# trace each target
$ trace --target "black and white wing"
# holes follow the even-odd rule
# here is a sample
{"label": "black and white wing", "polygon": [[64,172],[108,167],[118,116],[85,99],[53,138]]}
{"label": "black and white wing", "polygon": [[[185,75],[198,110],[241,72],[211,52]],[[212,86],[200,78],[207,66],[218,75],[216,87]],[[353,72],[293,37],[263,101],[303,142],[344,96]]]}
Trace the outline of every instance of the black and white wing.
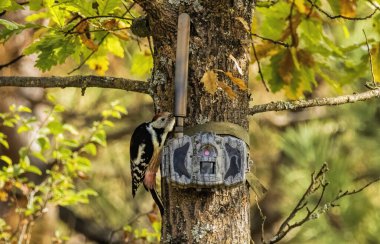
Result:
{"label": "black and white wing", "polygon": [[134,197],[138,187],[144,179],[145,173],[153,154],[154,149],[152,141],[151,136],[148,131],[148,123],[143,123],[136,128],[132,135],[130,146],[131,171],[132,177],[132,193],[133,197]]}

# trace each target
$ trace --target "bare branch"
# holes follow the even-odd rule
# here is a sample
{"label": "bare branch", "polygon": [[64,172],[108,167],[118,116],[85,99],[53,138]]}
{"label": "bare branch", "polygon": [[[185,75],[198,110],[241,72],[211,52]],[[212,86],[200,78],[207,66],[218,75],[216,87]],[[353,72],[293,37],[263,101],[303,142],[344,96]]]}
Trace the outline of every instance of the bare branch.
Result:
{"label": "bare branch", "polygon": [[344,191],[346,192],[341,191],[339,192],[333,201],[331,201],[331,205],[332,207],[337,206],[336,202],[342,198],[348,196],[355,194],[356,194],[362,191],[371,185],[379,181],[380,181],[380,177],[377,178],[369,182],[363,186],[358,189],[357,189],[350,191]]}
{"label": "bare branch", "polygon": [[95,76],[89,75],[91,76],[78,76],[56,77],[57,76],[49,77],[31,77],[9,76],[0,76],[0,86],[27,87],[56,88],[64,88],[68,87],[85,88],[91,87],[106,88],[119,89],[129,91],[142,93],[149,94],[149,83],[147,82],[115,77]]}
{"label": "bare branch", "polygon": [[380,88],[360,93],[355,93],[351,95],[345,95],[336,97],[320,98],[313,99],[307,100],[283,101],[272,102],[265,104],[254,105],[254,106],[250,108],[249,115],[253,115],[259,113],[273,111],[282,111],[287,110],[296,111],[301,109],[319,106],[332,106],[358,102],[359,101],[365,101],[374,98],[380,98]]}
{"label": "bare branch", "polygon": [[[316,210],[321,202],[322,198],[324,194],[327,183],[324,182],[325,174],[328,170],[327,164],[325,162],[317,173],[313,172],[311,175],[311,181],[309,186],[306,190],[303,195],[289,215],[283,222],[275,235],[268,243],[275,243],[279,241],[283,238],[293,229],[300,226],[311,219],[313,214]],[[307,200],[308,196],[320,189],[322,186],[322,192],[318,201],[314,208],[310,211],[306,206],[308,204]],[[301,220],[290,225],[290,223],[300,210],[304,209],[306,207],[307,213],[305,217]]]}
{"label": "bare branch", "polygon": [[[334,207],[338,206],[337,201],[344,197],[356,194],[362,191],[371,185],[379,181],[380,181],[380,177],[377,178],[367,183],[363,186],[357,189],[350,191],[344,191],[340,190],[336,197],[332,200],[325,203],[326,204],[321,205],[324,194],[328,185],[328,184],[325,180],[325,176],[328,170],[327,164],[325,162],[317,174],[313,173],[311,176],[311,182],[309,186],[306,190],[301,198],[293,210],[289,215],[282,223],[276,234],[269,240],[267,241],[264,240],[263,243],[270,243],[270,244],[279,242],[282,239],[292,230],[297,227],[299,227],[311,220],[317,219],[320,215],[325,213]],[[310,195],[318,191],[319,189],[320,191],[318,199],[313,208],[309,209],[307,200]],[[299,214],[302,209],[306,208],[306,214],[301,220],[291,223],[295,216]]]}

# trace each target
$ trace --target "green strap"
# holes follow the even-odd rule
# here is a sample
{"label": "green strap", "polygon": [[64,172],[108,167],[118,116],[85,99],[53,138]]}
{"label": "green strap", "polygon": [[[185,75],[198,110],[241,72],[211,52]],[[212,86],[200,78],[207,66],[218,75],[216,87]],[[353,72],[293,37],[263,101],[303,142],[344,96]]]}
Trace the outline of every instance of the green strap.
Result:
{"label": "green strap", "polygon": [[208,123],[196,125],[192,127],[188,127],[184,128],[184,134],[191,136],[195,135],[196,133],[203,132],[214,132],[215,134],[222,135],[230,135],[238,138],[242,140],[248,145],[250,145],[250,143],[249,132],[247,131],[242,127],[236,124],[228,122],[208,122]]}

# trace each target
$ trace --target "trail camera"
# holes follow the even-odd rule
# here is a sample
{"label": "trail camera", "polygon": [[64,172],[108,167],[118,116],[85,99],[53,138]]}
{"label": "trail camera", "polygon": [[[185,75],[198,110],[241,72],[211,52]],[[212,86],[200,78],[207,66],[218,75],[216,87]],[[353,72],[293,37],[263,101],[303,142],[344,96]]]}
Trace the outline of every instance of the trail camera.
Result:
{"label": "trail camera", "polygon": [[[228,135],[235,135],[235,130],[237,125],[233,126],[228,123],[218,123],[224,125],[220,134],[229,134],[222,136],[215,134],[216,130],[218,126],[210,126],[213,132],[199,132],[191,136],[184,135],[184,120],[186,116],[187,100],[188,74],[189,43],[190,33],[190,16],[185,13],[179,14],[178,23],[177,42],[175,72],[175,101],[174,114],[176,118],[176,126],[174,130],[175,138],[169,140],[162,153],[162,175],[171,183],[181,187],[209,188],[219,186],[229,186],[240,183],[245,182],[245,175],[248,170],[248,156],[246,143],[242,140]],[[246,134],[246,130],[242,129],[243,133],[238,133],[239,135]],[[206,131],[204,128],[196,131]],[[239,125],[237,130],[241,132]]]}
{"label": "trail camera", "polygon": [[204,132],[189,136],[185,135],[182,137],[171,139],[163,149],[162,160],[162,175],[170,182],[180,187],[192,187],[207,188],[219,186],[229,186],[240,183],[245,181],[245,175],[249,168],[248,159],[247,147],[244,141],[232,136],[221,136],[208,132]]}

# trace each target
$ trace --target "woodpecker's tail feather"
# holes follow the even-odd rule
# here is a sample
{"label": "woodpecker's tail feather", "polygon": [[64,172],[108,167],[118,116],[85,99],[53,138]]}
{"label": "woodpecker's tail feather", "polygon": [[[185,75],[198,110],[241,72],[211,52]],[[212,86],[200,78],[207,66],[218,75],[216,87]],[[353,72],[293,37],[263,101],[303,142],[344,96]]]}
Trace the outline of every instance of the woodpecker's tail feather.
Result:
{"label": "woodpecker's tail feather", "polygon": [[158,207],[161,215],[162,217],[164,214],[164,207],[161,199],[156,190],[154,188],[149,190],[153,199]]}

